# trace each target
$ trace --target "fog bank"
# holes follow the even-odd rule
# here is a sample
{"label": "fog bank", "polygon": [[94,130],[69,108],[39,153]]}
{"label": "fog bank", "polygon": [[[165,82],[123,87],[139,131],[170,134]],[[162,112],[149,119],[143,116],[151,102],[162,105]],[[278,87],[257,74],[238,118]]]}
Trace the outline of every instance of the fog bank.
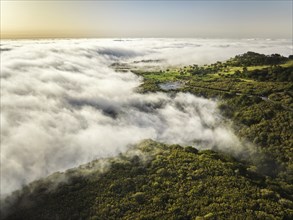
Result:
{"label": "fog bank", "polygon": [[188,94],[180,93],[174,96],[162,93],[146,94],[141,94],[134,92],[143,80],[130,72],[123,73],[115,71],[109,66],[115,62],[125,62],[130,64],[145,59],[155,59],[162,60],[160,65],[182,65],[196,63],[200,64],[223,60],[235,55],[249,50],[266,53],[280,53],[288,56],[291,51],[290,44],[287,40],[258,40],[254,39],[238,41],[223,40],[193,39],[126,39],[122,40],[105,39],[75,40],[3,41],[1,45],[1,193],[6,194],[32,181],[56,171],[61,171],[90,161],[94,159],[114,156],[143,139],[152,139],[172,144],[192,145],[201,148],[237,149],[241,144],[227,124],[223,122],[218,111],[216,102]]}

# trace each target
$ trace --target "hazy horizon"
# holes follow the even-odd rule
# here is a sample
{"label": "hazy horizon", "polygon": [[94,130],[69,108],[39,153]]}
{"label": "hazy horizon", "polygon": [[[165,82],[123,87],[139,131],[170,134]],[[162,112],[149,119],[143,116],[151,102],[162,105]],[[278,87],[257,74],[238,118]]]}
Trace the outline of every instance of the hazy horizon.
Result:
{"label": "hazy horizon", "polygon": [[3,0],[1,3],[1,39],[11,39],[86,38],[185,38],[240,39],[253,38],[292,39],[292,1],[79,1],[9,1]]}

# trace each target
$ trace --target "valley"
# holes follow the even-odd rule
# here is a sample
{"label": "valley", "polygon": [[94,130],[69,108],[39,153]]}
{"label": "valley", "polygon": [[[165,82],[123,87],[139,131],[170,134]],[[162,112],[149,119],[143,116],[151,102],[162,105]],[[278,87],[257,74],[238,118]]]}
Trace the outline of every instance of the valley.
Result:
{"label": "valley", "polygon": [[[178,93],[188,93],[217,101],[222,117],[231,122],[233,130],[246,149],[233,154],[215,146],[210,150],[199,149],[190,146],[170,145],[151,140],[147,140],[135,145],[117,157],[96,160],[64,172],[59,172],[34,182],[15,192],[5,200],[6,208],[5,219],[50,219],[54,216],[59,219],[213,219],[291,219],[293,215],[293,165],[292,161],[293,99],[293,64],[292,59],[277,56],[277,60],[263,61],[268,56],[250,52],[230,59],[226,62],[200,66],[194,65],[182,67],[172,67],[155,71],[131,70],[144,79],[137,91],[142,94],[151,94],[155,92],[167,93],[173,96]],[[58,184],[55,186],[56,180],[66,178]],[[249,65],[247,59],[256,63]],[[204,141],[198,143],[204,146]],[[271,66],[266,62],[272,62]]]}

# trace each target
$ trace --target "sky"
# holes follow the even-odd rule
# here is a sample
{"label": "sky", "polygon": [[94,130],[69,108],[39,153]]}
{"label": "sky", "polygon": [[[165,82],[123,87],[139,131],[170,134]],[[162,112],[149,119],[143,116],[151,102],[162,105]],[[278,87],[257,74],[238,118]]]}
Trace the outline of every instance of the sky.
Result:
{"label": "sky", "polygon": [[286,1],[277,0],[275,1],[254,1],[250,0],[242,1],[141,1],[88,1],[84,0],[66,1],[53,1],[1,0],[1,38],[59,38],[126,37],[200,37],[223,38],[292,38],[292,0]]}

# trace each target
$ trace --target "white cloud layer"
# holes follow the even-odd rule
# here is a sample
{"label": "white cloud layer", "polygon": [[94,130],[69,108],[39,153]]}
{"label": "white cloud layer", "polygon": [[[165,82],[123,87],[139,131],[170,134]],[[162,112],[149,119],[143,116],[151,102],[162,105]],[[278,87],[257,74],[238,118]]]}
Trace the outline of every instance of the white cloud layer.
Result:
{"label": "white cloud layer", "polygon": [[140,84],[142,79],[129,72],[125,73],[116,72],[109,67],[113,62],[121,61],[130,63],[144,59],[162,59],[166,62],[159,65],[178,65],[198,63],[202,64],[225,59],[248,50],[266,53],[280,53],[288,56],[291,50],[289,40],[246,40],[238,41],[234,40],[178,39],[137,39],[119,40],[107,39],[93,40],[53,40],[31,41],[2,41],[1,48],[1,193],[5,194],[17,189],[22,185],[56,171],[64,170],[98,158],[113,156],[126,150],[129,145],[148,138],[169,143],[199,145],[209,148],[216,146],[222,149],[237,147],[240,143],[228,126],[224,125],[218,113],[216,102],[182,93],[172,97],[164,93],[146,94],[137,94],[134,89]]}

